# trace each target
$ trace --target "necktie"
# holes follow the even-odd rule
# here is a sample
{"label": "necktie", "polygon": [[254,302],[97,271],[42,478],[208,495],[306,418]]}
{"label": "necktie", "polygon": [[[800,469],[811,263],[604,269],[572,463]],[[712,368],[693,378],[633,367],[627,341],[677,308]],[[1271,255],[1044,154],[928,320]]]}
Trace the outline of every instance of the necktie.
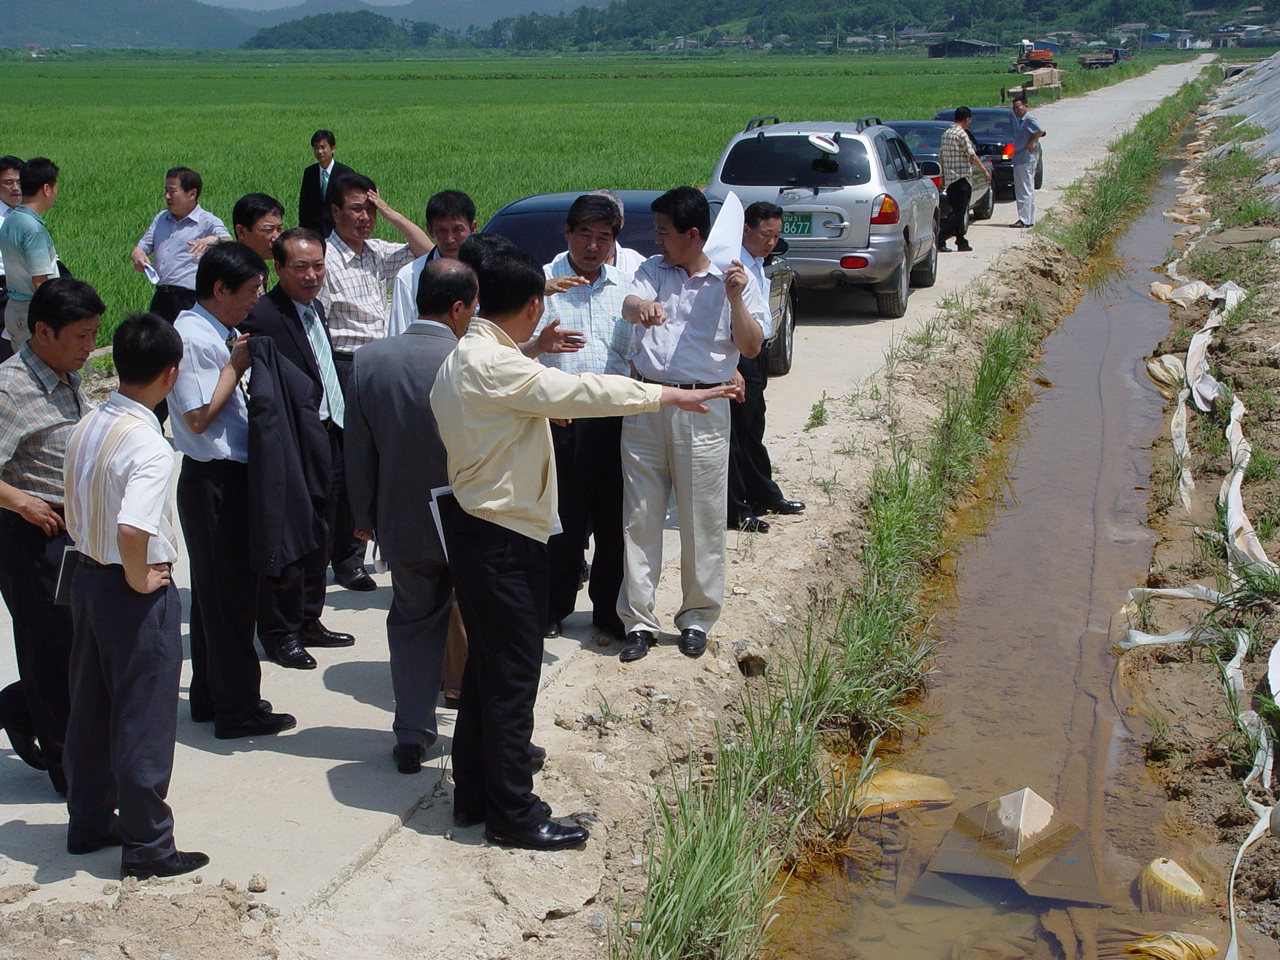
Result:
{"label": "necktie", "polygon": [[305,330],[320,369],[323,388],[332,421],[340,428],[344,425],[345,407],[329,342],[314,310],[308,305],[303,312],[302,318]]}
{"label": "necktie", "polygon": [[320,172],[320,183],[322,200],[326,196],[327,190],[327,186],[329,179],[329,171],[322,168]]}

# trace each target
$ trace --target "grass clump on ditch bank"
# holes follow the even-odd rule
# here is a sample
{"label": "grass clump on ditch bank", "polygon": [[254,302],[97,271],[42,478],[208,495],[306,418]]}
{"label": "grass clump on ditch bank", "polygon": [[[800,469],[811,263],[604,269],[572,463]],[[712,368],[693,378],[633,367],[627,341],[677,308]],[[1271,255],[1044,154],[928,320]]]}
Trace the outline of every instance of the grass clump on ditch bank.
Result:
{"label": "grass clump on ditch bank", "polygon": [[[973,302],[961,296],[944,309],[947,330],[975,345],[977,358],[944,394],[931,426],[923,435],[891,437],[889,456],[873,470],[866,501],[860,578],[854,586],[815,591],[806,630],[764,678],[748,686],[741,703],[742,719],[723,732],[714,765],[698,768],[696,760],[660,792],[647,851],[646,887],[633,922],[621,915],[609,948],[612,960],[745,960],[759,952],[765,940],[777,876],[807,851],[833,850],[851,832],[859,813],[858,788],[875,769],[877,740],[907,730],[914,721],[912,704],[922,691],[934,645],[925,591],[946,541],[948,510],[973,483],[1011,408],[1028,389],[1025,376],[1054,318],[1043,316],[1035,299],[1022,295],[1021,310],[981,331]],[[1143,194],[1163,165],[1162,151],[1205,95],[1207,83],[1187,84],[1118,144],[1118,158],[1072,192],[1081,202],[1107,196],[1108,180],[1121,179],[1132,192],[1120,211],[1112,211],[1075,236],[1076,272],[1142,204]],[[947,331],[938,329],[934,350],[947,351]]]}
{"label": "grass clump on ditch bank", "polygon": [[1106,161],[1091,175],[1079,181],[1067,190],[1064,200],[1071,213],[1051,218],[1046,232],[1079,259],[1088,258],[1102,249],[1126,222],[1148,202],[1149,191],[1160,175],[1166,161],[1165,150],[1172,139],[1192,119],[1197,108],[1206,98],[1210,83],[1206,77],[1187,83],[1138,121],[1134,128],[1111,143]]}

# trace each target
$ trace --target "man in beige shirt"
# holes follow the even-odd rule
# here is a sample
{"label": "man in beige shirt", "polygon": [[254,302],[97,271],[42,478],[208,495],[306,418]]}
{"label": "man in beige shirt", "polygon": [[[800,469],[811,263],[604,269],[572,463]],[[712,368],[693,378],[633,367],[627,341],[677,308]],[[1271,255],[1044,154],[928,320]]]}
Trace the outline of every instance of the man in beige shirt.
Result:
{"label": "man in beige shirt", "polygon": [[697,391],[637,382],[621,376],[565,373],[526,357],[517,345],[529,341],[543,314],[545,278],[539,263],[524,253],[504,250],[486,259],[479,268],[480,301],[488,319],[477,318],[439,371],[430,400],[447,454],[453,496],[440,499],[446,547],[469,640],[469,650],[453,744],[455,822],[464,827],[484,821],[490,843],[551,851],[581,844],[589,837],[586,829],[552,821],[549,808],[533,792],[530,745],[548,602],[547,541],[554,530],[557,508],[557,479],[548,419],[629,415],[671,406],[702,413],[708,400],[735,395],[732,384]]}

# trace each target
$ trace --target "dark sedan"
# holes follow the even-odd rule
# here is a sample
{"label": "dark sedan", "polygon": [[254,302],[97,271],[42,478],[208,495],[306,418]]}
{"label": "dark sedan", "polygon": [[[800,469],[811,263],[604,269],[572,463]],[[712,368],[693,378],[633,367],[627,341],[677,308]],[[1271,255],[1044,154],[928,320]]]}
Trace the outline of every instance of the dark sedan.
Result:
{"label": "dark sedan", "polygon": [[[930,160],[940,163],[940,147],[942,134],[951,126],[950,122],[934,120],[912,120],[908,121],[886,121],[886,125],[894,129],[907,144],[917,161]],[[994,209],[994,196],[987,182],[978,177],[975,171],[970,207],[970,214],[973,220],[986,220],[992,216]],[[935,181],[939,189],[940,214],[945,218],[950,215],[951,209],[940,176]],[[980,154],[980,158],[990,171],[991,162]],[[975,142],[975,153],[979,150]]]}
{"label": "dark sedan", "polygon": [[[996,200],[1013,200],[1014,196],[1012,159],[1013,151],[1013,140],[1016,117],[1010,107],[975,107],[969,130],[970,135],[979,146],[979,155],[991,160],[993,168],[993,185]],[[1043,181],[1043,155],[1038,142],[1036,148],[1036,169],[1034,179],[1034,189],[1040,189]],[[952,121],[954,116],[954,108],[937,112],[934,120]]]}
{"label": "dark sedan", "polygon": [[[484,232],[495,233],[505,237],[543,263],[548,263],[565,250],[564,230],[568,209],[583,191],[531,195],[506,205],[496,212],[483,227]],[[785,252],[785,241],[780,240],[777,251],[766,263],[766,275],[770,281],[769,302],[772,316],[773,334],[770,340],[770,374],[777,376],[789,373],[793,362],[795,292],[791,267],[780,254]],[[648,257],[658,254],[649,204],[663,193],[656,190],[625,190],[617,192],[627,213],[618,243]],[[709,197],[714,218],[721,205],[721,200]]]}

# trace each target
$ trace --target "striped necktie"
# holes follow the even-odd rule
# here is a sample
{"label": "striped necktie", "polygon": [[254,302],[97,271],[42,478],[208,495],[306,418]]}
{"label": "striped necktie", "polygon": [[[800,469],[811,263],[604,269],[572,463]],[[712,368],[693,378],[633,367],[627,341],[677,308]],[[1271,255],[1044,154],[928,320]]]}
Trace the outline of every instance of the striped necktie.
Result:
{"label": "striped necktie", "polygon": [[329,171],[321,167],[320,176],[321,196],[323,201],[327,193],[327,186],[329,179]]}
{"label": "striped necktie", "polygon": [[345,406],[329,342],[315,312],[310,305],[303,310],[302,318],[305,330],[320,370],[323,388],[331,419],[336,426],[340,427],[344,426]]}

